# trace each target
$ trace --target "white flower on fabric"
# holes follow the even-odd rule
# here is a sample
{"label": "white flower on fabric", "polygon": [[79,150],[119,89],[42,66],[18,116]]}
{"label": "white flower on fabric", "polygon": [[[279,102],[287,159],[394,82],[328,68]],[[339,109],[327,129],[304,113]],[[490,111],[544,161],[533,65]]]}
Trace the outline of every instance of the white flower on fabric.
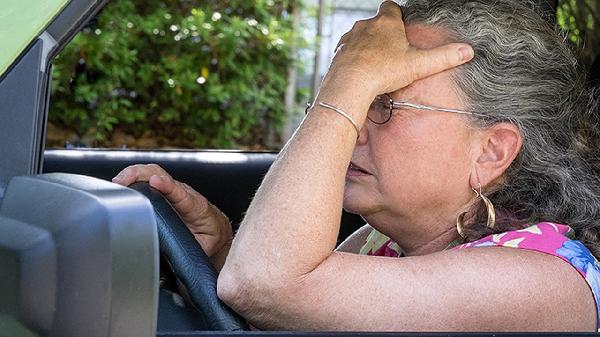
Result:
{"label": "white flower on fabric", "polygon": [[542,234],[541,228],[540,230],[539,226],[535,225],[536,226],[531,226],[524,229],[519,230],[516,232],[527,232],[540,235]]}

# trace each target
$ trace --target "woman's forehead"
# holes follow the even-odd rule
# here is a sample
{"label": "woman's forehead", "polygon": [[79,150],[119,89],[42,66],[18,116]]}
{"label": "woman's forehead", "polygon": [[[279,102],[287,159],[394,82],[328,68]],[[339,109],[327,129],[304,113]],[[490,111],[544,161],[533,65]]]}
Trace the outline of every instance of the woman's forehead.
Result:
{"label": "woman's forehead", "polygon": [[449,71],[445,71],[414,82],[410,85],[394,92],[390,94],[393,99],[410,101],[415,103],[435,105],[449,107],[460,108],[456,104],[460,102],[456,96],[456,91]]}
{"label": "woman's forehead", "polygon": [[[445,71],[417,81],[406,87],[392,93],[391,96],[395,99],[411,101],[423,104],[437,104],[440,106],[445,106],[458,108],[462,105],[456,95],[456,91],[451,76],[451,71]],[[409,42],[413,47],[421,49],[431,49],[451,42],[447,35],[442,29],[420,24],[414,24],[406,27],[406,35]]]}
{"label": "woman's forehead", "polygon": [[421,49],[428,49],[437,47],[451,42],[446,32],[442,29],[421,24],[414,24],[405,27],[406,35],[408,41],[411,46]]}

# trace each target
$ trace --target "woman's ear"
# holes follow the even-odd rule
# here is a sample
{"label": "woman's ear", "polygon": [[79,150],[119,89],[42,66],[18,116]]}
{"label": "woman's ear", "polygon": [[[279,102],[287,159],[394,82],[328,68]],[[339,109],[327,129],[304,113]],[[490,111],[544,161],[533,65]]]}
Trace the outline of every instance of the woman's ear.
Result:
{"label": "woman's ear", "polygon": [[479,181],[471,181],[471,186],[476,186],[480,182],[482,186],[486,186],[504,173],[517,156],[522,146],[522,138],[518,128],[513,123],[504,122],[496,124],[485,130],[481,133],[480,144],[480,152],[474,164],[476,174],[471,175],[472,179],[479,179]]}

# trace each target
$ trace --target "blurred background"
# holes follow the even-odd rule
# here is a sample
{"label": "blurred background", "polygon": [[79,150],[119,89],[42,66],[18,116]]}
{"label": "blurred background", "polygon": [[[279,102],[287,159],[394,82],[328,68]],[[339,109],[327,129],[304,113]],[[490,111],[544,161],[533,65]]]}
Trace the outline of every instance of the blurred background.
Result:
{"label": "blurred background", "polygon": [[[354,21],[371,16],[375,13],[380,0],[112,0],[92,22],[71,42],[54,63],[51,105],[46,143],[46,147],[93,147],[155,149],[159,148],[277,150],[285,143],[304,115],[304,107],[314,94],[329,63],[338,40],[343,33],[350,29]],[[587,70],[600,52],[600,3],[595,0],[559,0],[555,20]]]}

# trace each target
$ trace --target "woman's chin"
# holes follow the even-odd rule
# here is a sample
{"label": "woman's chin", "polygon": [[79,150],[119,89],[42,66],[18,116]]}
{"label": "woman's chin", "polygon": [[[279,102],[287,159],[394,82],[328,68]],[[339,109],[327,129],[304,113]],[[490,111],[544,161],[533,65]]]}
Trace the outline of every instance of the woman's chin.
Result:
{"label": "woman's chin", "polygon": [[346,212],[359,215],[361,214],[360,210],[353,208],[348,207],[344,205],[343,208]]}
{"label": "woman's chin", "polygon": [[365,205],[365,200],[357,197],[352,197],[351,195],[345,194],[344,196],[343,203],[343,207],[347,212],[355,214],[364,214],[364,213],[368,208],[366,204]]}
{"label": "woman's chin", "polygon": [[381,209],[384,203],[382,203],[383,199],[380,193],[372,188],[365,186],[347,183],[345,187],[343,198],[343,208],[347,211],[351,213],[362,215],[368,214]]}

